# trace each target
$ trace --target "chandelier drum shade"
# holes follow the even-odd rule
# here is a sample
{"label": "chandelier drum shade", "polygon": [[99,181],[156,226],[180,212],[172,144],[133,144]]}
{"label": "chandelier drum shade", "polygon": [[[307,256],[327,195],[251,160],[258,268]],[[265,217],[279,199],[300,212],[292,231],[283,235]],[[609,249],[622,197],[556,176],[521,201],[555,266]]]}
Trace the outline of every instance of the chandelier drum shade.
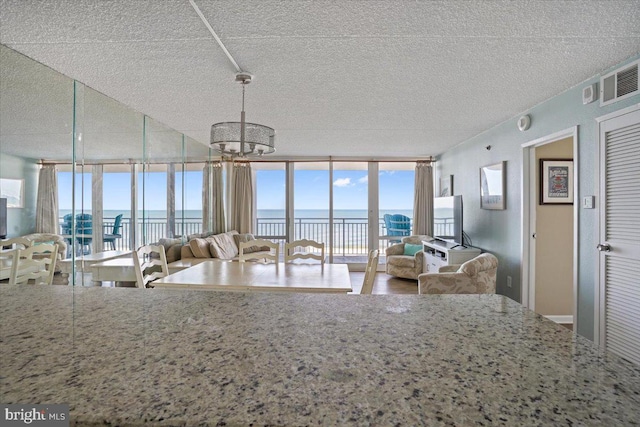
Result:
{"label": "chandelier drum shade", "polygon": [[238,73],[236,76],[236,81],[241,83],[243,91],[241,118],[240,122],[221,122],[212,125],[210,143],[211,147],[222,155],[234,158],[237,157],[260,156],[275,152],[275,130],[270,127],[258,124],[246,122],[245,117],[244,104],[245,86],[251,82],[252,76],[247,73]]}

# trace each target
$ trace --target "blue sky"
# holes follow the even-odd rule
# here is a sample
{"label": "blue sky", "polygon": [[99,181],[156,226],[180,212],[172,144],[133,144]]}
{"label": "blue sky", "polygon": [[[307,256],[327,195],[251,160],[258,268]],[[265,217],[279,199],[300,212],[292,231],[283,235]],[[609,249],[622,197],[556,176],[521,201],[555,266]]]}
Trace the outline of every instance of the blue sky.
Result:
{"label": "blue sky", "polygon": [[[321,170],[295,170],[294,195],[296,209],[328,209],[329,199],[329,172]],[[380,210],[409,210],[413,208],[414,171],[379,171]],[[367,170],[334,170],[333,188],[335,209],[367,209],[368,187]],[[257,209],[285,209],[285,170],[257,170]],[[103,185],[105,210],[130,210],[130,198],[131,186],[129,173],[105,173]],[[151,210],[166,210],[166,173],[147,173],[145,179],[145,208]],[[185,209],[201,210],[201,201],[202,171],[187,171],[185,175]],[[59,196],[59,209],[71,209],[71,173],[60,172],[58,176]],[[91,210],[91,174],[84,174],[84,206]],[[182,174],[176,173],[176,204],[178,210],[182,208]],[[78,182],[76,193],[76,203],[79,207],[82,193]],[[142,189],[142,175],[138,182]]]}
{"label": "blue sky", "polygon": [[[379,176],[380,194],[379,198],[380,210],[413,210],[414,171],[380,171]],[[329,201],[329,171],[301,170],[295,170],[294,195],[296,209],[328,209]],[[356,171],[334,170],[334,178],[333,185],[335,209],[367,209],[368,187],[367,171]],[[285,209],[285,171],[267,171],[257,171],[257,177],[258,209]]]}

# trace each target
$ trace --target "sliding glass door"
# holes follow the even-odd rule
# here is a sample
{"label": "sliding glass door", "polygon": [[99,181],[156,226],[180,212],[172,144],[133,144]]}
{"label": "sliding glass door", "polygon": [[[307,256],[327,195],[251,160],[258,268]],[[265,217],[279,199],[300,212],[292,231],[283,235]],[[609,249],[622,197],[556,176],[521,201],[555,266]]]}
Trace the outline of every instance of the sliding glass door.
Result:
{"label": "sliding glass door", "polygon": [[[379,246],[382,250],[380,255],[384,255],[384,249],[390,245],[399,242],[403,236],[413,234],[413,216],[415,173],[415,162],[379,162],[378,167],[378,192],[379,214],[378,228],[379,234]],[[380,262],[385,263],[387,257],[381,256]]]}
{"label": "sliding glass door", "polygon": [[257,162],[252,164],[252,167],[255,178],[255,184],[256,224],[255,231],[256,237],[264,238],[270,240],[284,243],[287,238],[287,228],[286,201],[287,197],[286,162]]}
{"label": "sliding glass door", "polygon": [[367,162],[333,162],[333,179],[332,183],[333,201],[332,207],[333,215],[333,262],[340,263],[366,263],[369,246],[369,178]]}

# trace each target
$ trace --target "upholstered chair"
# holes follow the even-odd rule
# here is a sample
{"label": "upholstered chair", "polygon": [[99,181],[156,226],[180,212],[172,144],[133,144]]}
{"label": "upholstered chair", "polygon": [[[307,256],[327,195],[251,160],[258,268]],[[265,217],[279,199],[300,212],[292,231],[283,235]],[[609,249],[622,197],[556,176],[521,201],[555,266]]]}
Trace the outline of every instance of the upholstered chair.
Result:
{"label": "upholstered chair", "polygon": [[417,280],[418,275],[422,273],[423,263],[423,259],[422,240],[432,240],[432,236],[422,235],[403,236],[401,243],[395,244],[390,246],[385,250],[386,260],[386,266],[385,270],[387,274],[398,277]]}
{"label": "upholstered chair", "polygon": [[458,266],[449,266],[441,267],[438,273],[426,273],[418,275],[419,294],[474,294],[495,293],[498,262],[497,258],[493,255],[488,253],[484,253]]}

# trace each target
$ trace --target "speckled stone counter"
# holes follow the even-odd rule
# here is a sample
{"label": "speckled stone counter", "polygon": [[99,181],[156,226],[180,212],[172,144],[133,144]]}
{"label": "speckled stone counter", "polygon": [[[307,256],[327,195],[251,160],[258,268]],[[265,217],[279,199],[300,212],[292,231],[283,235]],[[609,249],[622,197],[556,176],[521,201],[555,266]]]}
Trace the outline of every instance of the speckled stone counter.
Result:
{"label": "speckled stone counter", "polygon": [[399,295],[381,296],[200,292],[196,291],[1,285],[0,290],[0,398],[3,403],[69,403],[73,425],[157,425],[504,425],[509,426],[548,425],[634,425],[640,423],[640,368],[611,355],[601,355],[591,343],[525,309],[509,299],[494,295]]}

